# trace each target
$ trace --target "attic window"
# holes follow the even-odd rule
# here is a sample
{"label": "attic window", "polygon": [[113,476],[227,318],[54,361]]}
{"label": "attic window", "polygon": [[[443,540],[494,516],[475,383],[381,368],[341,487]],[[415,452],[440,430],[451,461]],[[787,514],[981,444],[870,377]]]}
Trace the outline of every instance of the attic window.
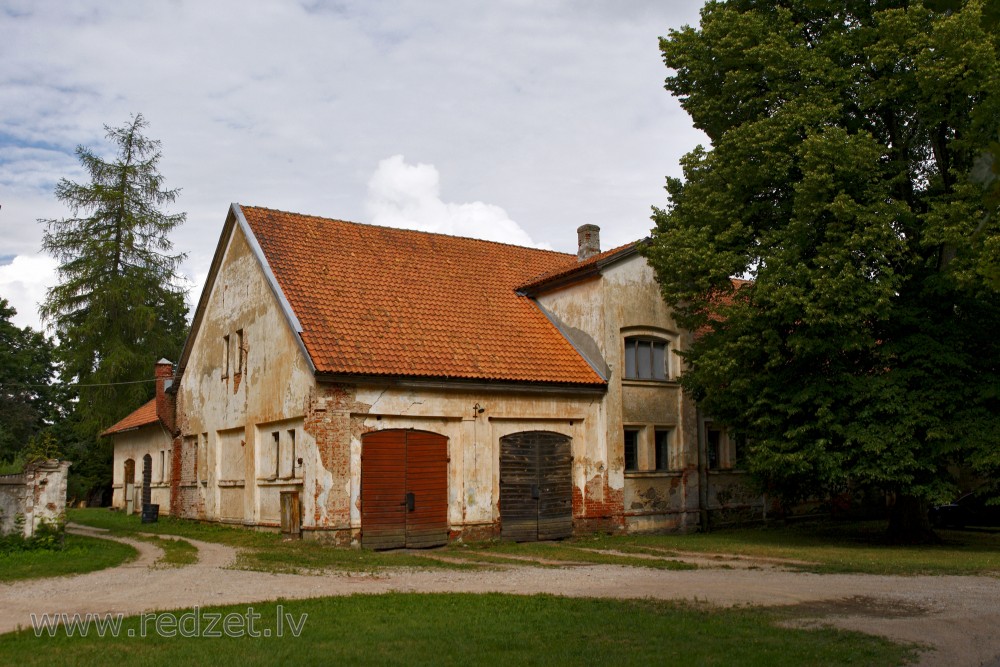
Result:
{"label": "attic window", "polygon": [[646,338],[629,337],[625,339],[625,371],[624,378],[629,379],[652,380],[666,380],[669,376],[667,349],[668,345],[666,341]]}
{"label": "attic window", "polygon": [[228,378],[230,373],[230,338],[228,334],[223,337],[223,371],[222,378]]}

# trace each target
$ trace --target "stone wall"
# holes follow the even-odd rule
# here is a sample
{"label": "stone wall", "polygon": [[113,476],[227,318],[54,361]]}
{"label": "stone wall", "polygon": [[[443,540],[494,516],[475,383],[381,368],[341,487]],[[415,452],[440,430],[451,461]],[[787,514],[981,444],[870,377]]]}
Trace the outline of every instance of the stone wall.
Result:
{"label": "stone wall", "polygon": [[0,476],[0,534],[6,535],[18,529],[18,517],[23,517],[21,528],[25,537],[31,537],[42,521],[55,523],[64,520],[65,512],[68,468],[72,465],[66,461],[49,460],[28,465],[22,473]]}

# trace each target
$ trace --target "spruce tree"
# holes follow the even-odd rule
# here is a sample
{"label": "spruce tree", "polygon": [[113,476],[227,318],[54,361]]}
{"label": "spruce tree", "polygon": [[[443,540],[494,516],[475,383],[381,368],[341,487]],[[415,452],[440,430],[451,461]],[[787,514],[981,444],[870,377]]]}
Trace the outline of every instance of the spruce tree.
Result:
{"label": "spruce tree", "polygon": [[166,213],[163,207],[174,202],[180,190],[164,188],[164,178],[159,174],[160,142],[147,138],[142,133],[148,122],[138,113],[121,127],[105,127],[107,140],[118,150],[114,158],[106,160],[87,147],[78,146],[75,153],[90,177],[90,183],[75,183],[63,178],[55,188],[56,197],[71,209],[72,218],[38,221],[46,225],[42,248],[59,261],[59,283],[49,290],[40,312],[59,340],[57,353],[64,379],[78,384],[79,399],[74,417],[82,436],[92,437],[149,399],[153,391],[151,373],[157,358],[177,359],[186,331],[186,305],[177,270],[184,254],[173,254],[168,234],[185,220],[185,213]]}

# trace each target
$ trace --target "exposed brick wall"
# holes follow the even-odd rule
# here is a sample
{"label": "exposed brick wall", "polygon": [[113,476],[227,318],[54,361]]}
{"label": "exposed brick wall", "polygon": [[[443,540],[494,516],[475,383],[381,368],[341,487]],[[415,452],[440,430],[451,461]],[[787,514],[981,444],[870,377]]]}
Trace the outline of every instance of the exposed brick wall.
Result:
{"label": "exposed brick wall", "polygon": [[182,511],[180,492],[182,461],[182,438],[176,434],[172,441],[171,454],[170,497],[170,513],[174,516],[187,517],[190,516]]}
{"label": "exposed brick wall", "polygon": [[304,430],[315,439],[322,465],[332,476],[331,485],[324,504],[322,483],[318,477],[314,480],[314,489],[304,489],[304,493],[311,493],[313,498],[313,519],[315,527],[350,531],[351,447],[352,436],[359,437],[365,429],[360,420],[351,418],[351,413],[367,413],[371,406],[355,401],[356,389],[353,385],[322,384],[313,392],[304,420]]}
{"label": "exposed brick wall", "polygon": [[156,394],[156,412],[159,419],[173,435],[176,431],[176,402],[175,393],[167,388],[168,381],[172,380],[174,371],[173,364],[165,360],[162,360],[156,364],[154,371]]}
{"label": "exposed brick wall", "polygon": [[624,505],[624,489],[611,489],[608,483],[607,473],[593,476],[587,483],[583,491],[577,486],[573,486],[573,504],[574,532],[582,533],[596,531],[620,532],[625,528]]}

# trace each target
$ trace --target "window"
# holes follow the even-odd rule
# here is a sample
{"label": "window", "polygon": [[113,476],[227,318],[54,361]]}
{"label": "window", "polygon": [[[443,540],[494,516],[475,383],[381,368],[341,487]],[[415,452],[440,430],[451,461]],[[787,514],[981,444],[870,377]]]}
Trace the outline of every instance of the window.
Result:
{"label": "window", "polygon": [[166,453],[164,449],[159,452],[160,478],[160,482],[162,483],[167,481],[166,476]]}
{"label": "window", "polygon": [[281,451],[280,444],[280,432],[277,431],[272,432],[274,459],[274,471],[273,476],[276,478],[280,476]]}
{"label": "window", "polygon": [[670,444],[672,431],[665,429],[656,429],[654,432],[654,448],[655,470],[660,471],[666,471],[670,469]]}
{"label": "window", "polygon": [[296,457],[296,438],[295,440],[296,431],[293,429],[287,431],[289,446],[288,448],[290,452],[290,464],[288,472],[288,477],[295,477]]}
{"label": "window", "polygon": [[208,437],[208,433],[202,433],[198,439],[198,452],[196,462],[196,479],[202,483],[207,482],[207,459]]}
{"label": "window", "polygon": [[665,380],[669,378],[668,360],[667,351],[668,345],[665,341],[650,339],[629,337],[625,339],[625,379],[638,379]]}
{"label": "window", "polygon": [[228,378],[230,369],[230,338],[228,334],[223,337],[223,355],[224,359],[223,364],[223,378]]}
{"label": "window", "polygon": [[237,348],[236,353],[237,357],[236,366],[236,374],[241,375],[244,370],[244,333],[243,329],[236,330],[236,338]]}
{"label": "window", "polygon": [[624,434],[624,459],[626,471],[633,471],[638,470],[638,453],[639,437],[640,433],[638,429],[625,429]]}
{"label": "window", "polygon": [[706,432],[707,462],[709,469],[720,469],[722,461],[721,451],[722,441],[722,431],[718,429],[708,428]]}

